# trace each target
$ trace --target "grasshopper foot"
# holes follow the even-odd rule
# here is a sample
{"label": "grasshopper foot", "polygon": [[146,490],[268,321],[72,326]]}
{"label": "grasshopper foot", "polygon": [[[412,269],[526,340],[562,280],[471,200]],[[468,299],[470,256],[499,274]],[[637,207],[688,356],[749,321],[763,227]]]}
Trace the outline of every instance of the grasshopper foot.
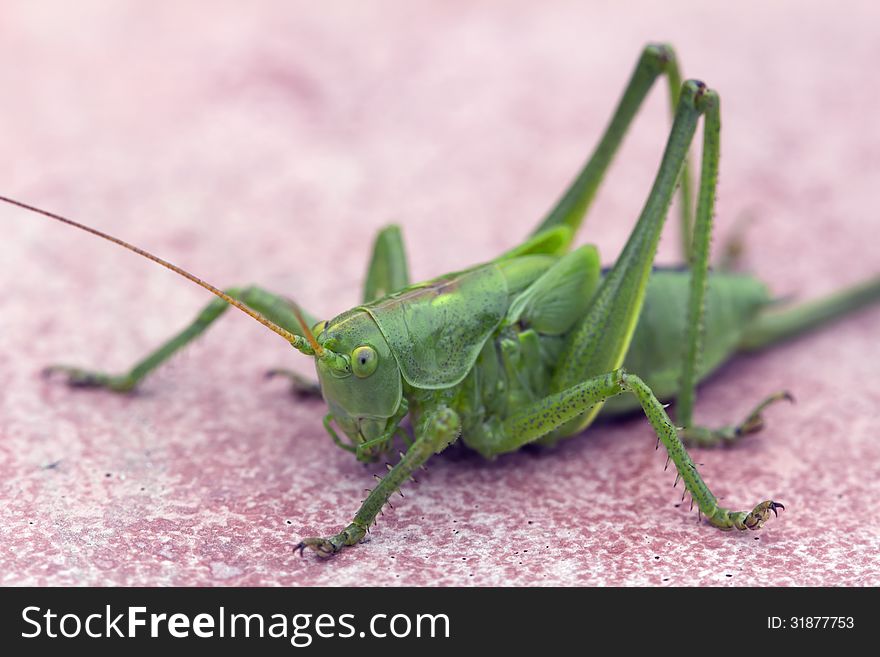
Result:
{"label": "grasshopper foot", "polygon": [[307,547],[314,551],[320,558],[328,558],[332,556],[341,549],[341,546],[337,547],[330,540],[322,538],[306,538],[294,547],[294,552],[299,551],[300,556],[304,556],[304,551]]}
{"label": "grasshopper foot", "polygon": [[680,436],[687,445],[706,447],[712,447],[720,445],[730,445],[736,443],[745,436],[759,431],[764,427],[765,423],[762,412],[771,404],[784,400],[794,403],[794,397],[787,391],[781,391],[767,397],[751,411],[744,421],[736,425],[731,425],[715,429],[698,426],[686,427],[681,431]]}
{"label": "grasshopper foot", "polygon": [[116,376],[106,374],[63,365],[55,365],[44,368],[42,375],[47,379],[59,374],[68,386],[84,388],[104,388],[116,392],[129,392],[134,388],[135,382],[132,378],[126,375]]}
{"label": "grasshopper foot", "polygon": [[743,520],[743,526],[737,525],[737,528],[742,530],[747,528],[752,530],[756,530],[762,527],[769,518],[771,510],[776,518],[778,515],[777,509],[785,509],[784,505],[770,500],[768,500],[757,505]]}
{"label": "grasshopper foot", "polygon": [[778,509],[785,509],[784,505],[771,500],[767,500],[760,503],[750,512],[732,512],[719,507],[709,520],[714,525],[724,530],[737,529],[741,531],[750,530],[759,530],[769,518],[771,512],[778,518]]}
{"label": "grasshopper foot", "polygon": [[294,551],[299,551],[301,556],[303,556],[305,548],[309,548],[315,552],[320,558],[328,558],[341,551],[344,547],[354,545],[360,541],[366,534],[366,529],[355,523],[352,523],[337,535],[327,538],[308,538],[304,539],[294,547]]}

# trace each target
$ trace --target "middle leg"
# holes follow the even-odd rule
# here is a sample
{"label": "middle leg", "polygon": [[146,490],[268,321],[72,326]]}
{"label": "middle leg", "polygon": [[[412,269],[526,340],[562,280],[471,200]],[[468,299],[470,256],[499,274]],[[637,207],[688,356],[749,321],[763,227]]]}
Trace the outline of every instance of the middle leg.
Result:
{"label": "middle leg", "polygon": [[718,501],[701,477],[664,408],[647,385],[638,377],[619,369],[610,373],[594,377],[530,405],[504,421],[498,444],[493,446],[497,453],[513,451],[544,436],[571,421],[612,396],[625,392],[635,395],[675,468],[684,485],[700,512],[713,525],[723,530],[738,529],[758,529],[766,522],[771,511],[775,514],[782,505],[769,499],[758,504],[750,511],[733,511],[718,505]]}
{"label": "middle leg", "polygon": [[399,226],[391,225],[382,229],[378,234],[374,242],[371,259],[364,286],[363,295],[364,302],[368,303],[405,287],[409,284],[409,275],[405,251]]}

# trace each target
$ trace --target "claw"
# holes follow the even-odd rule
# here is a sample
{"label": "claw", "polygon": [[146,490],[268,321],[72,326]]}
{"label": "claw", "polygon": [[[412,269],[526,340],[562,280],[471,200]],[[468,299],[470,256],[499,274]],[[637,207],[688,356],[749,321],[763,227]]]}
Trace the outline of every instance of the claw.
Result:
{"label": "claw", "polygon": [[55,365],[44,368],[40,374],[47,379],[56,374],[62,374],[64,381],[69,387],[86,388],[103,388],[118,392],[128,392],[132,390],[135,384],[133,380],[127,376],[112,376],[98,372],[89,371],[80,368],[62,365]]}
{"label": "claw", "polygon": [[57,374],[61,375],[65,383],[72,387],[98,387],[104,385],[99,376],[94,373],[88,372],[75,367],[60,365],[52,365],[44,368],[41,373],[44,378],[49,379]]}
{"label": "claw", "polygon": [[299,550],[301,556],[303,556],[304,550],[307,547],[314,551],[320,558],[327,558],[339,551],[329,540],[322,538],[307,538],[302,540],[299,544],[294,547],[294,551]]}
{"label": "claw", "polygon": [[762,527],[769,518],[770,511],[772,511],[777,518],[778,516],[777,509],[785,509],[784,505],[770,500],[768,500],[757,505],[752,512],[749,513],[743,521],[743,528],[747,528],[752,530],[756,530]]}

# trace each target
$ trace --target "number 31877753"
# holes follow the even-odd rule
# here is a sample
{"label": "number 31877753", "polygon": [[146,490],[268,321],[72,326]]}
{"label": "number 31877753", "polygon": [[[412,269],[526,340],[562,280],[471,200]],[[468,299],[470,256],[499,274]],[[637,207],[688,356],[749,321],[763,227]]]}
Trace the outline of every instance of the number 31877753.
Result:
{"label": "number 31877753", "polygon": [[768,618],[768,629],[850,629],[854,628],[854,617],[817,616],[791,617],[786,619],[780,617],[772,616]]}

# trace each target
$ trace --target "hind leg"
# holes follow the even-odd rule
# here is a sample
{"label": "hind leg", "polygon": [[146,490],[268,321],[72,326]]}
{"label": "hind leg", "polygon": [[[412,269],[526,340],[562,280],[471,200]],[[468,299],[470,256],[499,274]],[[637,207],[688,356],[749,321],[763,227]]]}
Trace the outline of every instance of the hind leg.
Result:
{"label": "hind leg", "polygon": [[[672,47],[666,44],[650,44],[644,48],[636,67],[603,135],[589,159],[557,203],[534,231],[533,236],[564,225],[570,229],[570,240],[574,236],[590,206],[609,166],[643,101],[659,76],[666,75],[673,114],[679,101],[682,81],[676,57]],[[686,260],[689,256],[692,225],[691,178],[689,168],[685,162],[680,173],[680,210],[682,250]]]}
{"label": "hind leg", "polygon": [[706,291],[708,283],[709,258],[720,153],[720,99],[713,91],[706,91],[701,98],[700,108],[704,117],[703,144],[699,191],[690,258],[690,284],[685,331],[683,338],[682,371],[676,405],[676,419],[683,428],[682,437],[689,443],[711,446],[736,440],[763,427],[762,411],[771,404],[783,399],[794,400],[788,392],[777,392],[761,401],[741,423],[716,429],[695,425],[693,419],[698,373],[703,343],[703,331]]}
{"label": "hind leg", "polygon": [[[641,214],[624,248],[611,269],[603,278],[585,314],[576,327],[568,333],[553,376],[550,392],[560,392],[590,377],[619,368],[623,363],[641,312],[656,250],[674,192],[683,170],[688,151],[700,119],[705,115],[706,131],[710,131],[710,116],[716,115],[712,125],[717,125],[718,96],[701,82],[691,80],[683,84],[673,124],[658,172]],[[591,422],[602,406],[598,403],[589,411],[572,419],[570,423],[559,428],[550,439],[576,434]],[[717,167],[717,153],[704,148],[701,190],[712,190],[709,200],[714,198],[715,171]],[[699,216],[704,223],[711,219],[711,206]],[[705,283],[705,263],[701,280]]]}
{"label": "hind leg", "polygon": [[880,274],[860,284],[833,293],[825,297],[788,308],[771,307],[761,314],[746,331],[738,349],[744,352],[756,351],[822,326],[852,313],[880,302]]}

